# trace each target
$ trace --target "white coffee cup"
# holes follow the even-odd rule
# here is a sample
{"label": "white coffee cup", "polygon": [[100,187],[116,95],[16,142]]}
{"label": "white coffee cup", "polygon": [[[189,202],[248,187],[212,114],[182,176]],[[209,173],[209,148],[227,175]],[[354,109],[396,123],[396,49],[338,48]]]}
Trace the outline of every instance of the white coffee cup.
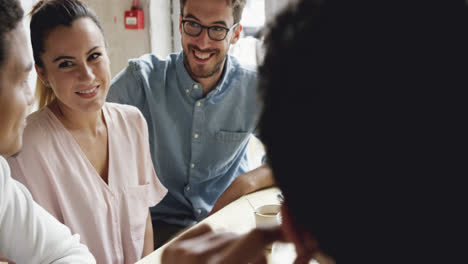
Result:
{"label": "white coffee cup", "polygon": [[[278,226],[281,222],[280,211],[281,205],[277,204],[266,204],[268,205],[264,205],[256,207],[254,213],[255,217],[256,227],[267,227]],[[267,250],[271,250],[271,244],[267,246]]]}
{"label": "white coffee cup", "polygon": [[279,216],[280,212],[281,205],[277,204],[267,204],[269,205],[264,205],[256,207],[255,210],[255,216],[256,226],[259,227],[266,227],[279,225],[281,217]]}

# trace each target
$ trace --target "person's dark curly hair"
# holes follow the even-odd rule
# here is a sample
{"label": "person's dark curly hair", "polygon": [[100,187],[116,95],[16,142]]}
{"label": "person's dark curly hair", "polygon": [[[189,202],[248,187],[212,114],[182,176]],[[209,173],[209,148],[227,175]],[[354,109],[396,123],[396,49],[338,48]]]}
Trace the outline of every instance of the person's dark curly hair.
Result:
{"label": "person's dark curly hair", "polygon": [[[260,137],[266,148],[268,162],[272,168],[275,180],[284,194],[286,203],[297,226],[317,239],[320,248],[337,261],[349,252],[394,252],[382,244],[392,240],[402,244],[402,240],[416,228],[404,220],[417,216],[411,205],[415,203],[414,197],[420,197],[418,176],[424,175],[424,184],[431,177],[438,179],[450,169],[459,167],[461,163],[453,163],[460,158],[451,150],[463,140],[457,134],[464,112],[456,100],[461,97],[457,88],[466,89],[467,79],[462,65],[466,64],[462,55],[468,44],[464,33],[468,27],[466,1],[438,1],[421,5],[408,0],[403,7],[390,2],[366,1],[300,0],[297,6],[291,5],[277,16],[267,28],[265,39],[266,52],[263,64],[259,68],[259,91],[265,104],[259,125]],[[450,16],[440,16],[440,11]],[[444,101],[444,93],[450,98]]]}
{"label": "person's dark curly hair", "polygon": [[2,66],[5,61],[7,57],[6,52],[8,48],[8,44],[6,42],[6,35],[10,32],[16,28],[21,21],[23,17],[23,10],[21,6],[19,1],[15,0],[0,0],[0,66]]}
{"label": "person's dark curly hair", "polygon": [[[321,178],[317,177],[318,166],[309,172],[308,168],[313,165],[315,155],[306,149],[311,146],[310,137],[317,137],[311,133],[315,128],[309,128],[314,122],[314,118],[310,114],[318,107],[313,105],[313,96],[321,94],[320,83],[326,76],[314,77],[325,72],[324,58],[326,54],[323,48],[325,41],[323,36],[326,30],[323,25],[324,13],[328,11],[321,1],[303,1],[297,6],[291,6],[284,12],[277,16],[267,32],[265,39],[266,54],[263,64],[259,69],[260,79],[259,83],[260,91],[264,101],[264,108],[259,126],[261,139],[266,147],[268,162],[272,168],[276,182],[284,194],[288,206],[296,224],[311,234],[319,241],[321,249],[328,255],[335,257],[336,253],[335,245],[337,241],[335,221],[330,213],[333,197],[326,197],[319,187],[310,184],[314,176],[314,182],[319,183]],[[327,222],[313,212],[321,212],[328,215]],[[327,181],[321,181],[323,190],[327,189],[324,185]],[[303,203],[309,199],[311,203]]]}

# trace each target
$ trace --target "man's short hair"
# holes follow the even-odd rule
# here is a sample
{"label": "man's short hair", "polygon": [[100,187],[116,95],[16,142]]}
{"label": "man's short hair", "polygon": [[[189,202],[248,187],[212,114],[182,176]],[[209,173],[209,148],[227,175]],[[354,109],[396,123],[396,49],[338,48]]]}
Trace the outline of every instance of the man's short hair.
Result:
{"label": "man's short hair", "polygon": [[[234,24],[237,23],[239,23],[242,17],[242,13],[244,8],[246,4],[246,0],[226,0],[227,4],[230,6],[232,6],[233,10]],[[182,14],[183,16],[183,10],[187,0],[180,0],[181,15]]]}
{"label": "man's short hair", "polygon": [[7,50],[9,46],[6,40],[6,35],[10,32],[16,28],[21,21],[23,17],[24,13],[19,1],[15,0],[0,0],[0,67],[3,65],[7,57]]}

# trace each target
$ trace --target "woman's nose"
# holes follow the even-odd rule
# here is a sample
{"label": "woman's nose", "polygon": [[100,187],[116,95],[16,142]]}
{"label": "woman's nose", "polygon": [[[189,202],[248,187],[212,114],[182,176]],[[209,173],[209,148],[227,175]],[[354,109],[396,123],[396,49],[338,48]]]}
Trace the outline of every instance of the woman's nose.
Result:
{"label": "woman's nose", "polygon": [[81,67],[81,68],[79,76],[80,80],[80,81],[84,81],[93,80],[95,76],[94,77],[93,69],[86,64]]}

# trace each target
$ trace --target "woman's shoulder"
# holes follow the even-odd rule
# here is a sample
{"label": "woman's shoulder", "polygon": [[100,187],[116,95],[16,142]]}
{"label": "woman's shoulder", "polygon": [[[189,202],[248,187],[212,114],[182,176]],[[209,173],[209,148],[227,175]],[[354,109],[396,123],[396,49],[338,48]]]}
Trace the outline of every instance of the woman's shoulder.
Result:
{"label": "woman's shoulder", "polygon": [[133,106],[129,105],[113,103],[106,103],[105,107],[108,114],[110,120],[113,124],[108,124],[111,128],[116,130],[115,135],[119,135],[131,139],[136,137],[137,138],[147,137],[147,129],[148,129],[146,121],[139,109]]}
{"label": "woman's shoulder", "polygon": [[56,139],[55,132],[51,113],[47,108],[43,108],[30,114],[27,118],[27,123],[22,136],[23,142],[21,150],[13,159],[17,160],[18,162],[31,163],[32,159],[35,163],[39,156],[50,157],[50,153],[55,153],[55,148],[60,144],[51,144]]}
{"label": "woman's shoulder", "polygon": [[141,115],[141,111],[136,107],[132,105],[116,103],[108,102],[106,102],[105,106],[108,110],[110,114],[116,115],[131,116],[137,116]]}
{"label": "woman's shoulder", "polygon": [[107,102],[105,106],[107,109],[109,114],[113,120],[126,123],[128,122],[132,123],[136,122],[140,123],[145,120],[140,110],[136,107],[131,105]]}
{"label": "woman's shoulder", "polygon": [[43,108],[38,110],[32,113],[27,117],[26,121],[27,123],[25,129],[24,128],[23,140],[28,141],[29,139],[34,140],[45,139],[47,133],[44,133],[46,130],[50,132],[50,129],[47,129],[47,127],[50,123],[50,115],[51,113],[46,106]]}

